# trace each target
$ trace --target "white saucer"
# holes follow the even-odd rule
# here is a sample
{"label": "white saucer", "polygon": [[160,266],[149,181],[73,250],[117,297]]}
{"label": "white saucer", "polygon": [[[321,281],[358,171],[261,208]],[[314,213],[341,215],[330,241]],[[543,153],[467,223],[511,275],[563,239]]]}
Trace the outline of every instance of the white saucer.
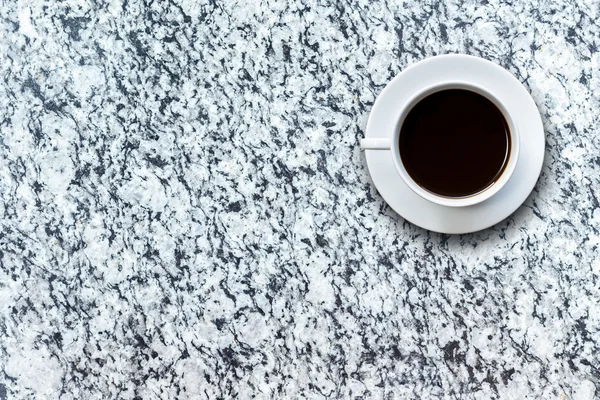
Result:
{"label": "white saucer", "polygon": [[424,88],[444,81],[455,80],[471,83],[490,89],[505,105],[517,125],[520,136],[520,153],[517,166],[511,178],[499,192],[484,202],[468,207],[447,207],[432,203],[419,196],[406,185],[397,172],[390,151],[380,150],[365,150],[368,169],[376,188],[388,204],[405,219],[416,225],[432,231],[451,234],[469,233],[487,228],[501,221],[513,213],[525,200],[536,184],[543,162],[545,147],[544,131],[540,115],[536,105],[524,86],[511,73],[494,63],[474,56],[450,54],[429,58],[412,65],[403,71],[388,84],[376,100],[368,120],[366,138],[381,138],[394,130],[389,128],[397,122],[398,112],[411,97]]}

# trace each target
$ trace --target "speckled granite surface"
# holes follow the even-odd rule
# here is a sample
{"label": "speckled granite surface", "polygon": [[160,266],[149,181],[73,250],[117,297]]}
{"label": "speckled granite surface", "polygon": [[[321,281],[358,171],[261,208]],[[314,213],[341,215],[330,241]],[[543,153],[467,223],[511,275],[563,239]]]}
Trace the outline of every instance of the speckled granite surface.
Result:
{"label": "speckled granite surface", "polygon": [[[269,398],[458,399],[591,399],[600,396],[600,238],[599,25],[600,9],[582,1],[499,1],[295,2],[118,1],[62,1],[0,2],[0,399]],[[496,227],[471,235],[445,236],[413,227],[388,208],[371,185],[358,144],[374,99],[388,81],[409,64],[429,56],[450,52],[474,54],[499,63],[518,77],[531,92],[542,113],[547,135],[546,161],[538,185],[523,207]]]}

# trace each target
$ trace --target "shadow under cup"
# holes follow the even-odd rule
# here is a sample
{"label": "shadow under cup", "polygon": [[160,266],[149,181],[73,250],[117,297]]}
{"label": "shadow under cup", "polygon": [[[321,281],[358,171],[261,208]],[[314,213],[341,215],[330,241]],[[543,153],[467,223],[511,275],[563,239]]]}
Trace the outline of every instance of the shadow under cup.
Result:
{"label": "shadow under cup", "polygon": [[511,117],[503,103],[486,90],[471,84],[454,82],[425,89],[410,100],[399,118],[391,145],[395,164],[402,178],[411,189],[426,199],[442,205],[458,207],[472,205],[487,199],[499,191],[515,169],[519,148],[518,133]]}

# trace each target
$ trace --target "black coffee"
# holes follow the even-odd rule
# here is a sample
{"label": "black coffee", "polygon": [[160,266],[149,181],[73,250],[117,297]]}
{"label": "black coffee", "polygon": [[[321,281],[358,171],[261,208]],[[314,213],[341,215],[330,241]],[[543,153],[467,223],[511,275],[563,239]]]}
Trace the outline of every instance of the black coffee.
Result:
{"label": "black coffee", "polygon": [[507,163],[511,145],[508,125],[501,111],[486,97],[471,91],[459,89],[450,89],[434,93],[421,100],[411,109],[402,125],[400,133],[399,146],[402,163],[413,180],[427,190],[436,194],[449,197],[463,197],[473,195],[489,187],[500,177]]}

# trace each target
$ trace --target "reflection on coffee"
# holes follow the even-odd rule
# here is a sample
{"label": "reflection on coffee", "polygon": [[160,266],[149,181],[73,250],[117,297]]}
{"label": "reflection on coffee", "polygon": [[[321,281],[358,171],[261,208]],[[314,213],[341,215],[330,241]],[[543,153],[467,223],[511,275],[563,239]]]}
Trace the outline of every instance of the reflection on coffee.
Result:
{"label": "reflection on coffee", "polygon": [[399,147],[402,162],[409,175],[418,185],[435,194],[448,197],[464,197],[476,194],[491,186],[502,174],[508,162],[511,146],[509,127],[504,116],[495,104],[485,97],[472,91],[460,89],[449,89],[433,93],[419,101],[409,112],[400,129]]}

